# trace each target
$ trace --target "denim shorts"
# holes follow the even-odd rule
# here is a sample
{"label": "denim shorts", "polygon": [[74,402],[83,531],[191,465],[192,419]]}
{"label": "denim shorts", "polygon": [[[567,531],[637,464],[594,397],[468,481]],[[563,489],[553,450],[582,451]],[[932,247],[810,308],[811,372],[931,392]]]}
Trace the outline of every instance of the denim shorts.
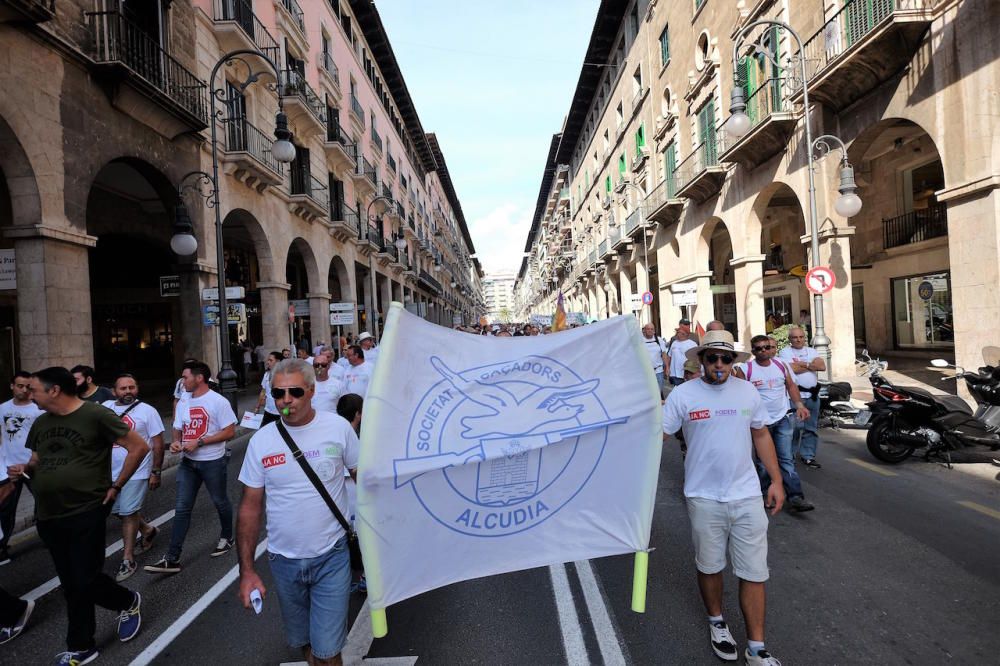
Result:
{"label": "denim shorts", "polygon": [[319,659],[329,659],[340,653],[346,640],[351,579],[350,560],[346,537],[342,537],[329,552],[313,558],[293,559],[268,552],[269,564],[277,589],[286,640],[293,649],[310,645],[312,654]]}
{"label": "denim shorts", "polygon": [[733,566],[733,573],[739,578],[753,582],[765,582],[769,575],[767,563],[767,539],[768,519],[761,497],[756,497],[726,502],[721,502],[705,498],[689,497],[686,503],[691,524],[697,570],[705,574],[715,574],[725,569],[727,550]]}
{"label": "denim shorts", "polygon": [[148,479],[130,479],[123,487],[115,500],[111,511],[114,515],[123,516],[127,516],[132,515],[140,511],[148,488]]}

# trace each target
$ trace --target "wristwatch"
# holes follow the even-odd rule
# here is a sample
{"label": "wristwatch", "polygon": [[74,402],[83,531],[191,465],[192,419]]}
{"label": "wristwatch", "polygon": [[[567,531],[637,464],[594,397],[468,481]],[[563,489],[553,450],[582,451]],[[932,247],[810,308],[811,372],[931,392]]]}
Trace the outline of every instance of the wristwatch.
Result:
{"label": "wristwatch", "polygon": [[122,486],[117,484],[118,483],[113,483],[110,487],[116,490],[116,492],[120,493],[122,489]]}
{"label": "wristwatch", "polygon": [[159,469],[152,469],[150,473],[153,475],[160,476],[161,474],[161,470]]}
{"label": "wristwatch", "polygon": [[205,445],[206,445],[206,443],[203,437],[202,437],[197,440],[197,447],[199,448]]}

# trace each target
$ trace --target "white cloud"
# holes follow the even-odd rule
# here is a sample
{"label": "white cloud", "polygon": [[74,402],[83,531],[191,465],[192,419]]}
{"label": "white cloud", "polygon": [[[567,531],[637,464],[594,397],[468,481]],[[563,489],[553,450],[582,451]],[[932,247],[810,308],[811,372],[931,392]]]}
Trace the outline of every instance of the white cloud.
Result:
{"label": "white cloud", "polygon": [[524,246],[534,210],[533,206],[529,207],[512,202],[505,202],[484,215],[473,220],[468,225],[479,259],[487,273],[496,272],[516,272],[520,267]]}

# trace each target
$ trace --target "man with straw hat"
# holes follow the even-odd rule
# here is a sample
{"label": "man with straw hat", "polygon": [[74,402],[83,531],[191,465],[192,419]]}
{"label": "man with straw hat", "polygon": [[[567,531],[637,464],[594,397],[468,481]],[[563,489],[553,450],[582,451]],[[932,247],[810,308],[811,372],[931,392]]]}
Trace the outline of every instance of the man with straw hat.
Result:
{"label": "man with straw hat", "polygon": [[771,484],[762,503],[758,478],[752,457],[753,450],[773,479],[780,476],[774,445],[766,425],[769,415],[757,390],[749,382],[730,379],[734,363],[749,360],[750,354],[736,351],[732,334],[727,331],[708,331],[701,344],[687,351],[687,360],[700,363],[703,377],[676,386],[663,406],[663,433],[674,434],[681,430],[687,443],[684,490],[692,531],[699,589],[707,612],[712,650],[722,659],[734,662],[738,657],[736,643],[722,616],[723,575],[729,550],[735,575],[740,579],[739,594],[749,644],[743,656],[749,665],[779,666],[779,662],[769,654],[764,645],[765,595],[764,584],[768,577],[766,505],[774,516],[786,500],[781,484]]}

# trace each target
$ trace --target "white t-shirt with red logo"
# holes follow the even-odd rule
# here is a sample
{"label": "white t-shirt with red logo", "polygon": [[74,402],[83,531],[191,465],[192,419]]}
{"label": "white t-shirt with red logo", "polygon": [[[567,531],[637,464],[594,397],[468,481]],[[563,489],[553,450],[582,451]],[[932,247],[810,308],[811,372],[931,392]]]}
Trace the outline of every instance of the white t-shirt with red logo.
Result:
{"label": "white t-shirt with red logo", "polygon": [[[318,557],[329,551],[344,534],[344,530],[297,462],[278,431],[276,424],[271,423],[259,430],[251,437],[238,479],[249,488],[265,488],[268,548],[270,552],[294,559]],[[339,415],[317,411],[312,421],[304,426],[286,426],[290,435],[322,482],[345,518],[349,520],[351,515],[345,483],[345,470],[356,468],[360,445],[356,434],[348,421]]]}
{"label": "white t-shirt with red logo", "polygon": [[786,377],[791,373],[785,362],[772,358],[767,366],[761,365],[753,359],[743,364],[740,364],[747,379],[760,393],[769,415],[766,425],[772,425],[786,416],[790,408],[790,403],[786,383]]}
{"label": "white t-shirt with red logo", "polygon": [[[182,432],[181,443],[186,444],[204,437],[209,437],[238,422],[228,400],[215,391],[210,390],[198,397],[191,396],[188,401],[188,411],[189,421],[185,424],[178,417],[172,427]],[[190,453],[184,451],[183,456],[192,460],[201,461],[215,460],[224,456],[226,441],[203,445]]]}
{"label": "white t-shirt with red logo", "polygon": [[374,366],[366,360],[357,366],[349,365],[345,370],[343,381],[343,394],[351,393],[360,395],[363,399],[366,395]]}
{"label": "white t-shirt with red logo", "polygon": [[[819,355],[817,351],[810,347],[806,346],[801,349],[795,349],[791,346],[787,346],[779,352],[779,357],[786,362],[798,361],[807,364],[812,362]],[[802,373],[794,374],[793,378],[796,384],[803,388],[814,388],[818,383],[818,378],[816,373],[811,371],[807,371]]]}
{"label": "white t-shirt with red logo", "polygon": [[684,492],[686,497],[694,497],[726,502],[761,496],[761,486],[752,459],[752,440],[750,430],[764,427],[768,418],[768,413],[758,392],[749,382],[731,379],[720,385],[712,385],[699,378],[673,388],[663,407],[663,432],[671,435],[682,429],[687,446]]}
{"label": "white t-shirt with red logo", "polygon": [[[121,417],[123,413],[129,410],[122,419],[131,429],[139,434],[147,444],[150,449],[130,479],[148,479],[152,468],[152,450],[151,439],[162,434],[164,430],[161,417],[157,411],[147,403],[141,402],[129,411],[130,405],[119,405],[114,399],[101,403],[104,407],[109,408]],[[111,477],[113,481],[117,479],[121,472],[128,451],[116,442],[112,449],[112,466]]]}

